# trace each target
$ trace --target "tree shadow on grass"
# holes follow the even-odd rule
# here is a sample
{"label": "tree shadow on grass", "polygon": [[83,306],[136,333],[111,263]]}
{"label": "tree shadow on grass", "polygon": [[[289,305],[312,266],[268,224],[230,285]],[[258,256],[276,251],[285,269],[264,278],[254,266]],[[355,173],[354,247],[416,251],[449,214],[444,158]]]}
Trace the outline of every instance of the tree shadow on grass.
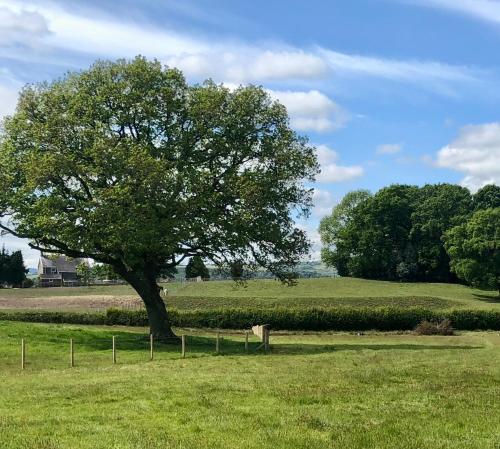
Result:
{"label": "tree shadow on grass", "polygon": [[[94,351],[103,352],[110,351],[112,347],[112,337],[114,336],[117,350],[135,353],[150,351],[150,342],[149,337],[146,333],[124,331],[116,329],[94,332],[83,329],[64,330],[56,332],[33,335],[28,339],[28,343],[41,347],[46,346],[57,347],[69,344],[69,338],[73,339],[74,344],[78,351],[83,351],[89,353]],[[433,351],[444,350],[467,350],[478,349],[483,346],[423,344],[419,343],[381,344],[362,342],[349,344],[345,343],[320,344],[302,343],[273,343],[271,338],[271,347],[270,354],[282,356],[291,355],[308,355],[326,353],[333,353],[339,351],[361,351],[365,350],[382,351],[394,350],[413,351],[429,350]],[[231,356],[260,355],[265,353],[261,344],[254,336],[250,337],[247,353],[243,336],[235,340],[236,334],[222,336],[219,341],[219,354]],[[216,336],[208,336],[186,335],[186,356],[201,355],[216,355]],[[162,353],[181,354],[181,343],[167,343],[154,341],[154,353]],[[17,337],[14,341],[17,345]]]}
{"label": "tree shadow on grass", "polygon": [[[115,336],[116,349],[120,351],[141,352],[150,350],[150,341],[148,335],[138,333],[116,332],[111,332],[109,337],[85,335],[75,336],[74,343],[82,350],[90,352],[93,351],[109,351],[112,347],[112,336]],[[186,344],[186,354],[191,355],[195,354],[202,355],[216,354],[216,337],[193,336],[187,335],[185,340]],[[243,340],[237,340],[221,337],[219,340],[219,353],[222,355],[245,355],[245,345]],[[154,353],[181,353],[181,343],[167,343],[160,341],[154,341]],[[252,339],[248,344],[248,353],[254,352],[261,343]]]}
{"label": "tree shadow on grass", "polygon": [[343,344],[316,345],[304,344],[283,344],[271,345],[271,353],[279,355],[316,354],[343,351],[356,351],[371,350],[375,351],[386,350],[402,350],[406,351],[437,350],[466,350],[481,349],[483,346],[459,345],[439,345],[407,344],[371,344],[367,343],[353,344]]}
{"label": "tree shadow on grass", "polygon": [[480,301],[491,303],[500,303],[500,296],[493,296],[485,294],[473,294],[474,298]]}

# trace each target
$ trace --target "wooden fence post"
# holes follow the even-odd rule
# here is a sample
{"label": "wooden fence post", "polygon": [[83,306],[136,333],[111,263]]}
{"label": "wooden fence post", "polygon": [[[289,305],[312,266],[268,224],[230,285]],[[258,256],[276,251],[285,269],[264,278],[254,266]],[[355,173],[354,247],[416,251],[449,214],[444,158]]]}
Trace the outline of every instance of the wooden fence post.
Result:
{"label": "wooden fence post", "polygon": [[245,352],[248,353],[248,349],[249,349],[248,345],[248,341],[249,335],[248,331],[245,331]]}
{"label": "wooden fence post", "polygon": [[217,331],[216,338],[216,354],[219,354],[220,352],[220,343],[219,341],[220,337],[220,333],[218,332]]}
{"label": "wooden fence post", "polygon": [[270,331],[267,327],[264,332],[264,347],[266,354],[269,350],[269,339]]}
{"label": "wooden fence post", "polygon": [[74,367],[74,347],[73,338],[70,338],[70,367]]}
{"label": "wooden fence post", "polygon": [[184,333],[181,337],[181,352],[182,358],[185,358],[186,348],[185,341],[185,337]]}
{"label": "wooden fence post", "polygon": [[112,356],[113,364],[116,364],[116,345],[115,336],[112,336]]}
{"label": "wooden fence post", "polygon": [[150,334],[150,359],[152,362],[154,355],[154,339],[153,334]]}
{"label": "wooden fence post", "polygon": [[21,340],[21,369],[24,370],[25,368],[25,341],[23,337]]}

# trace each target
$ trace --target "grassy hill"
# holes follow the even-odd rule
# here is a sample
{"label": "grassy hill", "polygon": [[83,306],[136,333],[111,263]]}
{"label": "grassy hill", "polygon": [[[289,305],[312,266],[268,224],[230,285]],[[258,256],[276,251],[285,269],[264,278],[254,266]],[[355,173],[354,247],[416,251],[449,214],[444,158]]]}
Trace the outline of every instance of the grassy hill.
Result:
{"label": "grassy hill", "polygon": [[[249,307],[272,308],[277,306],[298,308],[303,307],[423,307],[433,309],[468,308],[477,309],[500,309],[500,300],[495,292],[483,291],[460,285],[429,283],[400,283],[343,278],[300,279],[297,285],[289,287],[272,280],[252,280],[243,285],[237,284],[232,281],[214,281],[199,283],[181,283],[177,282],[163,285],[168,291],[167,304],[181,310],[200,308],[205,309],[227,307],[245,308]],[[117,286],[94,286],[90,287],[0,290],[0,309],[29,309],[86,310],[140,303],[134,290],[125,284]]]}

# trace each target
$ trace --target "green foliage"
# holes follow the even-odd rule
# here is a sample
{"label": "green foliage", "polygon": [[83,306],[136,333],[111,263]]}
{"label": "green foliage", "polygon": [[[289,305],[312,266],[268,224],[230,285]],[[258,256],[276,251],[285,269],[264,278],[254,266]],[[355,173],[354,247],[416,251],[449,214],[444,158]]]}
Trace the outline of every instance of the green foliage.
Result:
{"label": "green foliage", "polygon": [[23,255],[21,251],[16,251],[10,254],[3,247],[0,253],[0,287],[5,284],[15,287],[21,287],[26,278],[26,275],[28,271],[24,265]]}
{"label": "green foliage", "polygon": [[92,269],[92,274],[94,279],[99,280],[117,280],[121,278],[116,272],[111,265],[107,264],[95,264],[91,267]]}
{"label": "green foliage", "polygon": [[418,279],[441,282],[455,281],[454,277],[450,272],[449,258],[442,243],[442,236],[447,230],[463,221],[472,210],[472,200],[470,192],[464,187],[448,184],[438,184],[434,185],[427,185],[421,188],[418,193],[419,197],[415,203],[411,218],[412,224],[410,235],[411,244],[415,252],[418,273],[414,276]]}
{"label": "green foliage", "polygon": [[201,256],[197,255],[191,258],[188,263],[185,270],[185,275],[187,279],[199,277],[203,279],[209,279],[210,277],[209,270],[205,265]]}
{"label": "green foliage", "polygon": [[487,289],[498,290],[500,296],[500,207],[489,209],[479,210],[473,214],[469,220],[449,230],[444,237],[445,247],[451,259],[451,269],[462,279],[474,286]]}
{"label": "green foliage", "polygon": [[88,262],[84,261],[77,265],[76,270],[77,275],[82,283],[86,285],[89,285],[94,281],[95,277],[93,268],[90,266]]}
{"label": "green foliage", "polygon": [[321,254],[322,261],[329,266],[335,266],[339,275],[344,276],[348,275],[349,271],[347,266],[350,258],[349,248],[345,246],[342,236],[347,232],[346,228],[350,223],[354,209],[361,203],[371,197],[371,193],[367,190],[356,190],[346,194],[338,205],[334,207],[330,216],[326,216],[321,220],[319,230],[323,246]]}
{"label": "green foliage", "polygon": [[336,267],[341,275],[372,279],[410,281],[455,282],[457,277],[450,271],[449,258],[443,246],[442,237],[447,230],[464,220],[473,210],[472,196],[468,190],[459,186],[448,184],[437,184],[420,187],[401,185],[394,185],[381,189],[373,197],[362,191],[351,192],[333,211],[332,215],[323,219],[319,229],[324,245],[322,252],[322,259],[327,265]]}
{"label": "green foliage", "polygon": [[254,260],[283,278],[309,247],[304,232],[295,227],[290,212],[291,206],[307,212],[311,204],[311,191],[303,186],[303,179],[312,179],[318,168],[313,148],[290,128],[285,107],[272,100],[263,88],[251,86],[230,90],[211,81],[189,87],[179,70],[163,68],[159,62],[137,57],[133,61],[97,62],[89,70],[70,74],[54,82],[27,86],[22,92],[15,114],[5,120],[0,153],[0,215],[11,215],[14,233],[36,241],[38,245],[76,257],[88,257],[113,265],[122,276],[131,273],[141,277],[145,271],[154,276],[164,267],[177,265],[181,258],[201,253],[218,263],[228,256]]}
{"label": "green foliage", "polygon": [[[500,330],[500,311],[488,310],[446,310],[442,311],[419,308],[305,308],[298,309],[277,307],[272,309],[259,309],[253,308],[241,309],[223,308],[225,309],[170,310],[172,325],[180,327],[196,328],[247,329],[256,324],[269,323],[274,330],[341,331],[360,331],[373,330],[386,331],[411,330],[424,320],[436,322],[448,319],[455,328],[461,330]],[[148,318],[145,310],[108,309],[106,313],[42,312],[0,312],[0,320],[7,320],[33,322],[133,326],[147,326]]]}
{"label": "green foliage", "polygon": [[491,184],[483,187],[476,192],[473,197],[474,210],[494,208],[500,207],[500,186]]}
{"label": "green foliage", "polygon": [[242,262],[237,260],[238,261],[233,261],[230,265],[230,274],[232,279],[234,280],[238,280],[243,278],[245,273],[244,268],[244,266]]}
{"label": "green foliage", "polygon": [[218,265],[235,258],[264,267],[286,283],[294,276],[293,268],[310,247],[304,231],[296,227],[291,209],[307,215],[312,204],[312,191],[304,182],[313,180],[318,168],[314,147],[290,128],[286,108],[272,99],[264,88],[251,86],[229,89],[211,81],[189,86],[180,71],[162,67],[160,62],[137,57],[133,60],[98,61],[88,70],[70,74],[53,82],[27,86],[23,89],[14,115],[5,119],[0,142],[0,218],[7,217],[12,225],[0,220],[0,228],[31,241],[31,246],[47,253],[55,252],[108,264],[137,291],[147,306],[153,334],[172,337],[165,308],[155,281],[165,271],[170,273],[185,259],[199,254]]}

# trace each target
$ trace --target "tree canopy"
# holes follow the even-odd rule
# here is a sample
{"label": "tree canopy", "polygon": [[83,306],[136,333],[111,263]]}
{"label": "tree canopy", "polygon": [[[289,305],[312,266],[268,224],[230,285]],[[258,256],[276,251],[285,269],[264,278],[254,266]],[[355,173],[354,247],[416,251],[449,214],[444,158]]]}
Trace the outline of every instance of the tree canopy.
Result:
{"label": "tree canopy", "polygon": [[190,259],[187,265],[185,270],[185,274],[186,278],[193,278],[200,277],[203,279],[209,279],[210,277],[209,270],[205,265],[201,256],[197,255]]}
{"label": "tree canopy", "polygon": [[285,107],[271,99],[263,88],[250,86],[232,90],[209,81],[199,85],[188,85],[179,70],[162,67],[159,62],[138,57],[131,61],[97,62],[89,70],[69,74],[54,82],[28,86],[23,89],[15,113],[4,121],[0,144],[0,226],[15,235],[30,239],[33,248],[75,257],[88,257],[109,265],[136,289],[145,302],[153,333],[167,337],[172,334],[155,279],[161,270],[174,268],[186,258],[201,255],[217,265],[237,260],[266,267],[282,280],[290,279],[293,265],[310,249],[305,233],[295,226],[293,212],[307,214],[311,205],[311,190],[305,187],[304,180],[313,180],[318,168],[313,146],[291,129]]}
{"label": "tree canopy", "polygon": [[461,279],[474,286],[481,288],[498,290],[500,296],[500,207],[482,210],[478,210],[465,222],[448,230],[444,237],[444,245],[451,259],[451,269]]}
{"label": "tree canopy", "polygon": [[333,210],[331,215],[322,220],[319,228],[323,244],[322,259],[327,265],[335,267],[341,275],[374,279],[395,280],[414,280],[440,282],[456,282],[458,273],[450,268],[450,258],[443,244],[443,235],[450,229],[466,220],[476,210],[496,204],[499,190],[497,186],[486,186],[473,195],[465,188],[450,184],[434,184],[421,187],[402,185],[393,185],[379,190],[374,196],[365,191],[350,192]]}
{"label": "tree canopy", "polygon": [[21,251],[16,251],[9,253],[3,246],[0,255],[0,287],[5,284],[17,287],[21,287],[26,279],[27,270],[24,264],[23,256]]}

